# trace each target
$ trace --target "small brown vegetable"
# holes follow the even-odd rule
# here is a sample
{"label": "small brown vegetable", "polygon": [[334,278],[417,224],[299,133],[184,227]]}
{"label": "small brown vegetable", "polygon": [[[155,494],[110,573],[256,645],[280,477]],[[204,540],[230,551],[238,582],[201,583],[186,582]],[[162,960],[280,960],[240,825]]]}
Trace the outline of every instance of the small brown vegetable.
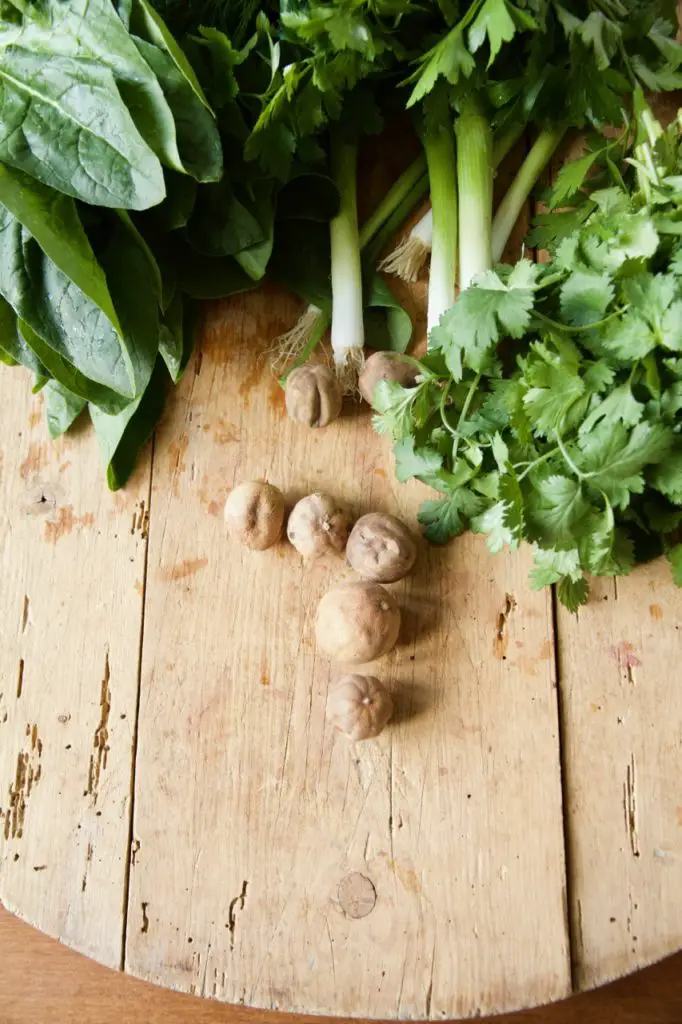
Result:
{"label": "small brown vegetable", "polygon": [[376,677],[353,674],[343,677],[330,691],[327,702],[327,717],[334,727],[355,741],[376,737],[380,734],[391,717],[393,710],[393,704],[389,693]]}
{"label": "small brown vegetable", "polygon": [[406,526],[397,518],[388,514],[371,513],[361,517],[356,523],[350,535],[346,551],[348,562],[362,576],[367,579],[384,583],[394,582],[405,577],[413,567],[417,554],[417,547],[412,535]]}
{"label": "small brown vegetable", "polygon": [[321,493],[314,493],[300,500],[294,507],[290,515],[287,526],[287,535],[291,543],[304,558],[320,557],[327,553],[337,553],[343,551],[349,536],[349,525],[348,516],[331,496]]}
{"label": "small brown vegetable", "polygon": [[315,428],[326,426],[340,415],[342,404],[342,394],[338,380],[333,371],[324,365],[313,363],[294,369],[288,376],[285,391],[285,401],[288,415],[294,421]]}
{"label": "small brown vegetable", "polygon": [[338,587],[325,594],[318,607],[316,622],[316,639],[321,650],[329,657],[340,662],[362,664],[378,658],[392,650],[398,639],[401,618],[399,608],[391,594],[379,585],[371,582],[353,582]]}
{"label": "small brown vegetable", "polygon": [[378,383],[383,380],[394,381],[405,387],[412,387],[415,383],[418,372],[414,365],[389,352],[376,352],[367,359],[359,376],[358,384],[360,392],[364,400],[372,406],[374,392]]}
{"label": "small brown vegetable", "polygon": [[256,550],[264,550],[275,544],[281,535],[283,526],[286,507],[284,498],[279,489],[263,481],[251,481],[238,486],[231,492],[226,501],[224,513],[228,531],[246,547]]}

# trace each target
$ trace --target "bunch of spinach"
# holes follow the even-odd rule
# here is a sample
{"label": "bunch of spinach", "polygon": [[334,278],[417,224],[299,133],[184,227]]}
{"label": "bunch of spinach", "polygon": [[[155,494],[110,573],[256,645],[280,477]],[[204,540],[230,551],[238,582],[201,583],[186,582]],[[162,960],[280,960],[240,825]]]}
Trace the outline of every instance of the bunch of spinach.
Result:
{"label": "bunch of spinach", "polygon": [[161,412],[168,382],[178,382],[190,352],[197,300],[225,296],[254,286],[263,275],[272,251],[276,210],[295,207],[297,190],[308,195],[307,212],[329,218],[339,205],[337,193],[324,174],[307,172],[320,153],[306,144],[295,123],[282,117],[267,135],[267,143],[248,152],[248,141],[279,75],[279,45],[268,19],[256,9],[244,12],[240,45],[213,26],[177,41],[149,0],[51,0],[14,6],[5,0],[0,7],[0,353],[4,362],[28,367],[44,395],[49,433],[58,437],[87,406],[102,448],[110,487],[122,486]]}
{"label": "bunch of spinach", "polygon": [[[586,573],[623,576],[637,563],[666,552],[678,584],[682,585],[682,545],[674,541],[682,514],[682,117],[663,131],[638,93],[635,153],[621,166],[610,143],[594,148],[565,170],[553,197],[568,208],[545,215],[537,229],[554,250],[551,261],[541,266],[525,260],[480,274],[430,334],[428,355],[418,363],[421,378],[413,389],[386,382],[377,387],[375,427],[394,436],[397,478],[418,477],[443,495],[424,504],[419,515],[427,537],[438,544],[468,528],[487,534],[492,551],[527,540],[535,546],[534,587],[557,583],[560,600],[572,610],[588,599]],[[584,174],[599,162],[603,176],[582,186]],[[565,194],[572,183],[582,187],[574,196]]]}

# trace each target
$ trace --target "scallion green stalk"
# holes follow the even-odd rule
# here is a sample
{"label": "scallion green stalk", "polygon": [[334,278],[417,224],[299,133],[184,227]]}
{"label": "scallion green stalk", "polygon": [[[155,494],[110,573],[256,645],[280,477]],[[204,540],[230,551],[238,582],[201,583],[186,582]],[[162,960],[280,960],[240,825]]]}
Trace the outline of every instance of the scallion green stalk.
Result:
{"label": "scallion green stalk", "polygon": [[541,132],[528,154],[495,214],[492,226],[492,257],[494,262],[498,262],[501,258],[515,224],[530,194],[560,143],[565,133],[565,127],[555,127]]}

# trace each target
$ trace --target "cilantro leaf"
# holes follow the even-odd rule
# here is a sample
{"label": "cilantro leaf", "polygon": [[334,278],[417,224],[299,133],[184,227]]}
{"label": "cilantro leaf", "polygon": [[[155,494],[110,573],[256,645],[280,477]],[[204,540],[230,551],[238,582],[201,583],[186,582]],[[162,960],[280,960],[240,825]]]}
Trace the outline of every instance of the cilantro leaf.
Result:
{"label": "cilantro leaf", "polygon": [[552,549],[536,548],[533,569],[530,574],[530,586],[537,590],[549,585],[558,584],[557,594],[562,604],[570,611],[575,612],[588,599],[589,587],[584,577],[580,562],[580,556],[577,549],[559,551]]}
{"label": "cilantro leaf", "polygon": [[373,397],[373,405],[375,412],[372,422],[376,433],[388,433],[395,441],[409,437],[413,430],[423,425],[431,410],[429,396],[433,386],[426,382],[407,389],[394,381],[382,380],[376,386]]}
{"label": "cilantro leaf", "polygon": [[682,505],[682,450],[678,448],[663,462],[656,467],[651,475],[650,479],[651,485],[677,505]]}
{"label": "cilantro leaf", "polygon": [[520,260],[504,282],[497,272],[489,271],[479,276],[471,287],[462,292],[452,308],[442,316],[439,325],[432,329],[429,340],[430,347],[442,350],[449,370],[455,380],[461,380],[464,365],[480,373],[492,347],[505,335],[514,338],[522,337],[530,323],[535,294],[535,288],[539,268],[528,260]]}
{"label": "cilantro leaf", "polygon": [[565,576],[577,582],[583,575],[578,548],[567,550],[558,550],[536,547],[534,557],[534,566],[530,574],[530,581],[532,589],[540,589],[545,586],[557,583]]}
{"label": "cilantro leaf", "polygon": [[393,448],[395,459],[395,471],[397,480],[402,483],[413,477],[422,478],[440,470],[443,464],[443,457],[436,449],[426,446],[417,448],[414,437],[410,436],[398,441]]}
{"label": "cilantro leaf", "polygon": [[562,315],[569,324],[577,326],[585,326],[599,321],[603,318],[615,295],[615,288],[609,275],[579,268],[571,273],[561,286],[560,293],[560,306]]}
{"label": "cilantro leaf", "polygon": [[587,434],[602,422],[611,428],[619,422],[627,426],[635,426],[641,419],[644,412],[644,406],[633,397],[630,383],[626,382],[613,390],[607,397],[595,404],[587,417],[582,422],[579,429],[580,434]]}
{"label": "cilantro leaf", "polygon": [[538,475],[533,481],[533,493],[528,512],[533,534],[544,546],[558,548],[569,548],[574,546],[581,533],[587,529],[592,510],[590,503],[586,500],[581,482],[573,478],[554,473],[546,476]]}
{"label": "cilantro leaf", "polygon": [[586,603],[589,595],[589,586],[587,581],[582,575],[579,579],[575,580],[569,577],[563,577],[559,582],[557,588],[557,595],[561,604],[569,611],[575,613],[580,607]]}
{"label": "cilantro leaf", "polygon": [[513,549],[518,546],[518,541],[505,523],[505,501],[499,501],[471,520],[471,529],[475,532],[487,535],[487,543],[489,550],[493,553],[497,553],[507,546]]}
{"label": "cilantro leaf", "polygon": [[481,512],[485,505],[485,500],[465,487],[461,487],[442,499],[425,501],[422,505],[417,517],[426,538],[434,544],[445,544],[449,539],[462,533],[468,526],[470,520]]}
{"label": "cilantro leaf", "polygon": [[623,425],[602,424],[591,432],[580,437],[579,443],[583,453],[577,457],[578,468],[585,473],[591,485],[603,491],[614,506],[624,508],[628,505],[631,493],[642,493],[644,487],[643,474],[645,467],[658,464],[667,456],[672,446],[674,436],[671,429],[659,423],[640,422],[629,433]]}

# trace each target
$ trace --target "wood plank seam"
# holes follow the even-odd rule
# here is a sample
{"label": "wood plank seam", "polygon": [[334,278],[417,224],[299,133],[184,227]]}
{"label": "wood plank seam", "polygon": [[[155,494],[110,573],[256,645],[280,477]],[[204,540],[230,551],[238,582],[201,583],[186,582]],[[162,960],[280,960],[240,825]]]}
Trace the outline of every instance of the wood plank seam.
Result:
{"label": "wood plank seam", "polygon": [[140,624],[138,648],[137,675],[137,688],[132,740],[128,839],[125,854],[125,867],[122,906],[122,930],[121,937],[120,970],[125,971],[126,950],[130,908],[130,884],[131,866],[133,857],[135,801],[136,780],[142,668],[149,556],[150,548],[149,537],[151,526],[153,477],[154,471],[154,458],[156,446],[156,437],[154,433],[149,443],[149,469],[147,503],[147,525],[143,565]]}
{"label": "wood plank seam", "polygon": [[[570,978],[573,993],[579,992],[577,964],[579,932],[574,926],[572,910],[573,904],[571,881],[572,876],[571,863],[571,826],[568,792],[567,765],[567,750],[564,732],[564,721],[565,709],[563,705],[560,650],[559,615],[559,602],[557,584],[551,586],[551,595],[553,650],[558,730],[559,763],[564,857],[564,926],[567,934]],[[543,177],[546,184],[551,184],[562,161],[555,158],[551,162]],[[544,207],[537,197],[532,197],[529,203],[533,220]],[[542,261],[542,252],[535,247],[533,256],[535,263]],[[528,150],[530,147],[530,139],[526,136]]]}

